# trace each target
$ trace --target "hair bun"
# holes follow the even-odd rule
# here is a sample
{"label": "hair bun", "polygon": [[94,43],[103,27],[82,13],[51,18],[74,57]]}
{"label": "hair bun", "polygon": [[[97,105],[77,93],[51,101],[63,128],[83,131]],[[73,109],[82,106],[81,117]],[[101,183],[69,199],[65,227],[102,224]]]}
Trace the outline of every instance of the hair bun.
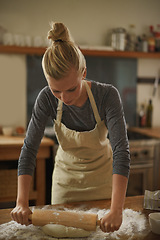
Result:
{"label": "hair bun", "polygon": [[51,23],[51,27],[52,27],[50,31],[48,33],[48,39],[50,39],[54,42],[58,42],[73,41],[68,28],[62,23],[54,22],[56,23]]}

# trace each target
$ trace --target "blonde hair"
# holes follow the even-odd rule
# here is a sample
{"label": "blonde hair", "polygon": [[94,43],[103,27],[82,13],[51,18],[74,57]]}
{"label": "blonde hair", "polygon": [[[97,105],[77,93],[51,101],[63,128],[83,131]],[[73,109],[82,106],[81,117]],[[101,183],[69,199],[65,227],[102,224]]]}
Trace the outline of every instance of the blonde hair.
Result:
{"label": "blonde hair", "polygon": [[76,69],[78,73],[83,73],[86,67],[86,62],[84,57],[78,46],[76,45],[71,36],[68,28],[62,23],[54,22],[56,23],[52,23],[52,28],[48,33],[48,39],[51,39],[51,46],[47,48],[47,49],[43,57],[43,65],[46,72],[50,77],[52,77],[57,80],[67,75],[72,67]]}

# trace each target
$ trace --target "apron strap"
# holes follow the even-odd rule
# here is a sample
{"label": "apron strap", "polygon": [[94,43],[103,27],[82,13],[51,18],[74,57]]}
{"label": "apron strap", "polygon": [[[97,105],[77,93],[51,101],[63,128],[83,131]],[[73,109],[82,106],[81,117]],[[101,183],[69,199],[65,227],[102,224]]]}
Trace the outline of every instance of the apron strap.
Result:
{"label": "apron strap", "polygon": [[92,92],[89,86],[85,80],[83,80],[88,94],[91,105],[94,113],[95,118],[97,123],[100,123],[101,121],[100,114],[99,116],[98,110],[96,105],[95,100],[93,96]]}
{"label": "apron strap", "polygon": [[57,111],[57,115],[56,119],[58,124],[62,123],[61,122],[62,114],[62,109],[63,103],[59,98],[58,103]]}

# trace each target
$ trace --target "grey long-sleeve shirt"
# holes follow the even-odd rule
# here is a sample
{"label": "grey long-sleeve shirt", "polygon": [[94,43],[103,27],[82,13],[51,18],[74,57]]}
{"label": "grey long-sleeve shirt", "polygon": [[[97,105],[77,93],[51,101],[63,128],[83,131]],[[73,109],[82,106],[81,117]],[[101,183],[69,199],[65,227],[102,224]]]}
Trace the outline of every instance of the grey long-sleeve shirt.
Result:
{"label": "grey long-sleeve shirt", "polygon": [[[120,96],[116,88],[109,84],[100,83],[92,81],[91,90],[95,100],[101,119],[105,121],[106,126],[108,129],[109,137],[112,148],[113,154],[113,174],[119,174],[127,177],[129,176],[130,160],[129,146],[128,142],[127,133],[123,108]],[[34,107],[32,115],[27,131],[23,146],[21,152],[18,164],[18,175],[28,174],[32,175],[34,171],[36,163],[36,157],[39,146],[42,138],[44,134],[45,127],[49,117],[51,117],[53,121],[56,119],[57,107],[58,101],[52,93],[49,87],[47,86],[42,89],[37,98]],[[63,103],[63,108],[62,121],[66,126],[68,128],[78,131],[88,131],[94,128],[96,123],[93,112],[90,102],[89,97],[82,107],[72,106],[68,106]]]}

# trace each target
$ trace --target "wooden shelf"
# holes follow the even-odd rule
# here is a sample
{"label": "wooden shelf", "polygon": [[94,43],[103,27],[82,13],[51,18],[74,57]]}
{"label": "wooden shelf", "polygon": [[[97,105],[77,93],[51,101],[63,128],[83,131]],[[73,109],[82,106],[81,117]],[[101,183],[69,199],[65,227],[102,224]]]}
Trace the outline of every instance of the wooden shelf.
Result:
{"label": "wooden shelf", "polygon": [[13,54],[19,54],[34,55],[41,55],[39,56],[43,55],[46,49],[47,48],[39,47],[41,48],[33,47],[24,47],[12,46],[8,46],[0,45],[0,53]]}
{"label": "wooden shelf", "polygon": [[[96,56],[107,57],[111,57],[130,58],[156,58],[156,59],[160,58],[160,52],[149,53],[141,52],[136,52],[118,51],[110,51],[104,50],[86,49],[81,49],[82,53],[86,56]],[[39,56],[43,55],[46,49],[45,47],[24,47],[12,46],[8,46],[0,45],[0,53],[13,54],[18,54],[35,55],[39,55]]]}
{"label": "wooden shelf", "polygon": [[120,51],[114,51],[98,50],[93,50],[83,49],[82,51],[85,56],[94,56],[111,57],[128,58],[160,58],[160,53],[153,53],[137,52]]}

